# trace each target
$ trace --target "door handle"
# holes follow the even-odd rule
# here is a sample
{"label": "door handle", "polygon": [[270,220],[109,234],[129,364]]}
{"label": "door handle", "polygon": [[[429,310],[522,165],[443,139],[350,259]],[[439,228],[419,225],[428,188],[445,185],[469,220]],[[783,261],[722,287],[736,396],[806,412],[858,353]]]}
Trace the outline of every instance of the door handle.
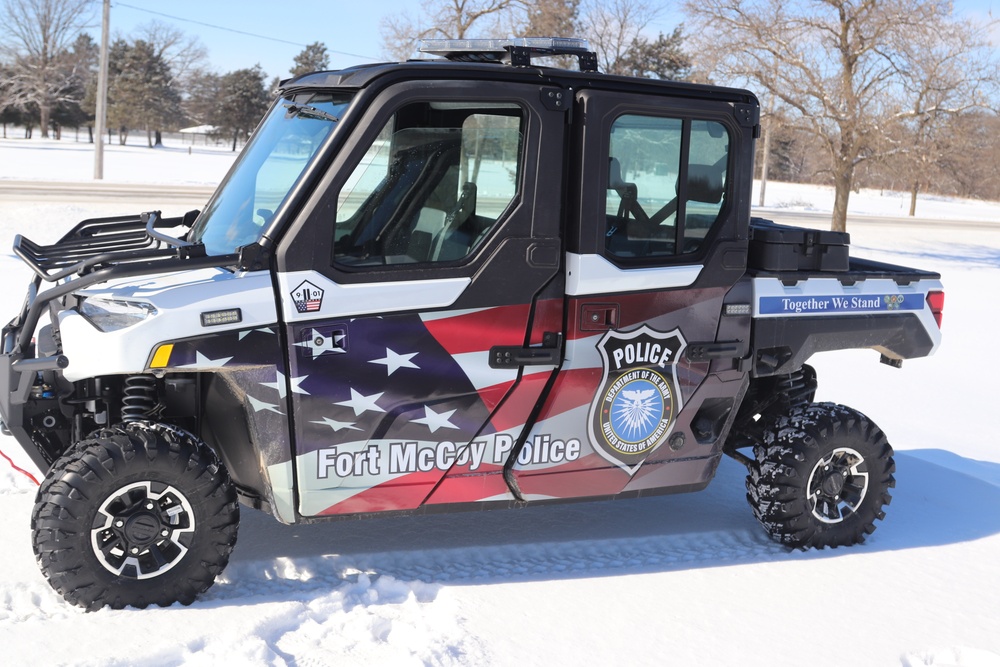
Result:
{"label": "door handle", "polygon": [[517,368],[522,366],[537,365],[560,365],[562,358],[562,333],[546,332],[543,335],[543,342],[541,346],[531,347],[507,346],[495,346],[490,349],[489,364],[491,368],[500,369]]}
{"label": "door handle", "polygon": [[585,331],[602,331],[616,328],[619,321],[619,304],[585,304],[581,305],[580,316],[580,330]]}

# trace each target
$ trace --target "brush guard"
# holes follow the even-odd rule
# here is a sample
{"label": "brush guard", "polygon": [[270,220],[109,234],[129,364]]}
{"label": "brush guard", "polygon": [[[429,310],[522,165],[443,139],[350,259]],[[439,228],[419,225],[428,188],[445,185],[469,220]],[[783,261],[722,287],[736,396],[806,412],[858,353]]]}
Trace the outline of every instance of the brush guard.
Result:
{"label": "brush guard", "polygon": [[190,226],[199,213],[195,211],[182,217],[163,219],[159,210],[135,216],[92,219],[81,222],[55,244],[43,245],[19,235],[15,239],[13,250],[35,273],[20,312],[2,330],[0,337],[0,422],[19,442],[43,471],[48,464],[33,442],[26,425],[24,409],[32,395],[32,389],[43,381],[44,374],[61,371],[69,365],[67,357],[59,353],[36,358],[36,347],[32,340],[42,314],[50,308],[54,320],[58,311],[66,306],[65,297],[83,288],[113,279],[218,267],[238,269],[254,261],[259,261],[260,249],[257,244],[240,249],[238,253],[215,256],[207,255],[204,246],[168,235],[161,230]]}

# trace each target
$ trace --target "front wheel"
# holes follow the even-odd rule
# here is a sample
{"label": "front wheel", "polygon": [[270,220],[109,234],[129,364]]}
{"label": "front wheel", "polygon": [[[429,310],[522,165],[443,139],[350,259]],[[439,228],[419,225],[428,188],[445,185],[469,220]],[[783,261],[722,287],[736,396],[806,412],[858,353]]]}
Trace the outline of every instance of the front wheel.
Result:
{"label": "front wheel", "polygon": [[188,604],[213,584],[216,575],[224,569],[236,540],[239,516],[236,494],[226,471],[209,448],[185,431],[160,424],[129,423],[80,442],[55,463],[39,490],[32,518],[33,542],[38,565],[52,586],[71,603],[93,610],[109,607]]}
{"label": "front wheel", "polygon": [[875,521],[885,518],[883,507],[891,501],[889,490],[895,486],[893,452],[882,431],[863,414],[847,407],[828,403],[819,403],[793,410],[770,425],[761,442],[754,446],[755,459],[750,465],[746,484],[748,501],[757,519],[775,540],[797,547],[836,547],[859,543],[875,530]]}

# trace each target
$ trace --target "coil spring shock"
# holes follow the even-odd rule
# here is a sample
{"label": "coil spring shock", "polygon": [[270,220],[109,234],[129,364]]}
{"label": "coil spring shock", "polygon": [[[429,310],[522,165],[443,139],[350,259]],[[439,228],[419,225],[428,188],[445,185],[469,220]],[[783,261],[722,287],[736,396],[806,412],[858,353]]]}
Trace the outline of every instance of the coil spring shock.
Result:
{"label": "coil spring shock", "polygon": [[157,406],[156,377],[146,374],[127,376],[124,383],[121,414],[123,422],[133,422],[142,420],[150,414]]}
{"label": "coil spring shock", "polygon": [[807,405],[812,402],[816,389],[816,375],[812,366],[804,365],[802,367],[786,376],[779,381],[777,389],[780,394],[786,397],[788,409]]}

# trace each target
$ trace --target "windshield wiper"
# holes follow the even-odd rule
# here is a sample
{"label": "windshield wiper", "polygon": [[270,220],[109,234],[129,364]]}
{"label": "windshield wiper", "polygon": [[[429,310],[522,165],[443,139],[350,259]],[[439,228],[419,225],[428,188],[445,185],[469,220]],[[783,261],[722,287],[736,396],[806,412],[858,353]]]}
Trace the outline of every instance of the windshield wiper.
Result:
{"label": "windshield wiper", "polygon": [[286,117],[301,116],[318,119],[327,120],[334,122],[339,122],[339,118],[329,113],[311,106],[306,105],[286,104],[284,106],[288,111]]}

